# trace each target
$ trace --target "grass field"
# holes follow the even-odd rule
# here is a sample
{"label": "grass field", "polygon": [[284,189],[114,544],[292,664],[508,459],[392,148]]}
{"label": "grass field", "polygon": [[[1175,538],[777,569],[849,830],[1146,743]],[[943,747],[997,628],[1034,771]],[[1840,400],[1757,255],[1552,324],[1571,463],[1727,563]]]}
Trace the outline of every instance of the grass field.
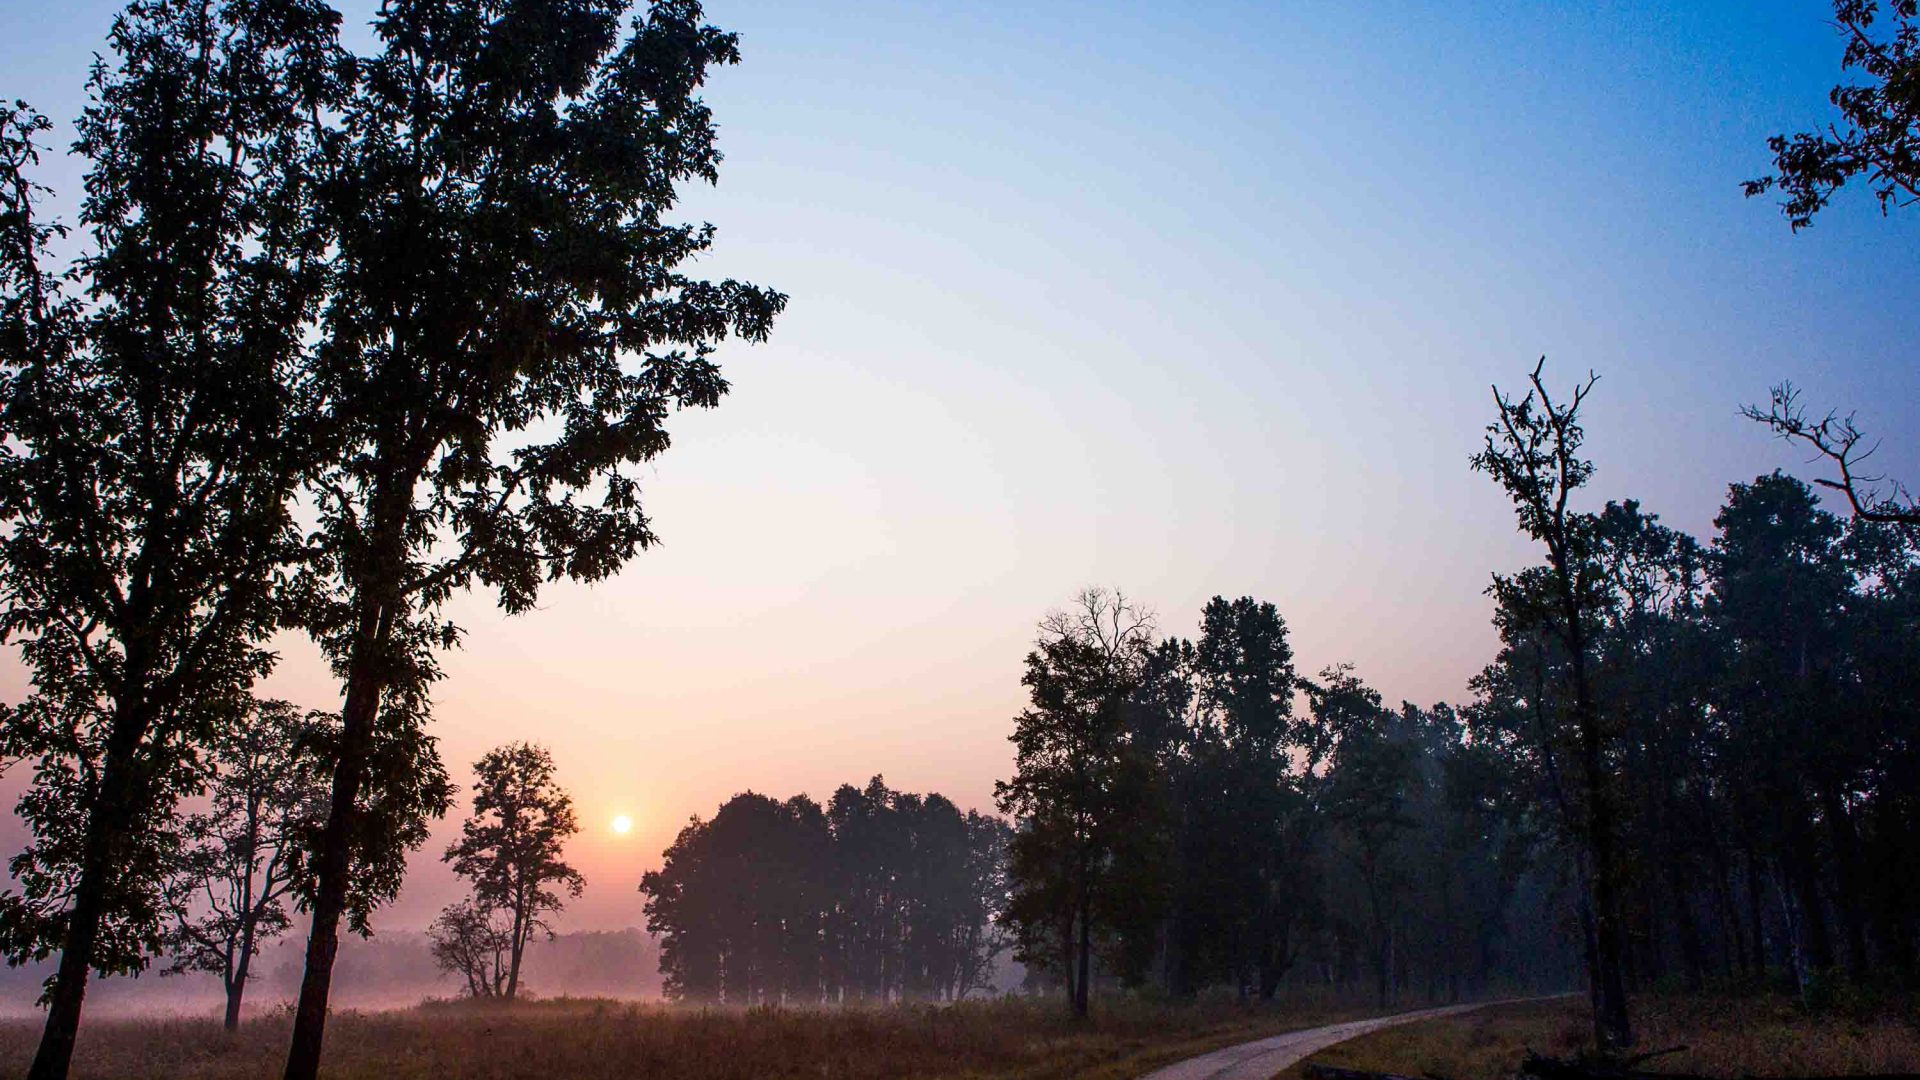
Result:
{"label": "grass field", "polygon": [[[1785,999],[1758,997],[1669,997],[1634,1000],[1635,1035],[1641,1048],[1658,1049],[1685,1044],[1689,1050],[1661,1056],[1640,1067],[1644,1069],[1729,1077],[1779,1077],[1865,1073],[1920,1073],[1920,1016],[1912,1005],[1809,1016]],[[1573,998],[1509,1006],[1386,1030],[1332,1047],[1281,1074],[1283,1080],[1299,1080],[1304,1064],[1313,1063],[1452,1080],[1504,1080],[1512,1075],[1528,1049],[1552,1056],[1568,1056],[1592,1044],[1585,1000]]]}
{"label": "grass field", "polygon": [[[590,1000],[530,1002],[511,1007],[463,1005],[335,1016],[329,1025],[325,1076],[333,1080],[403,1080],[456,1077],[483,1080],[632,1080],[651,1077],[704,1080],[942,1078],[1122,1080],[1169,1062],[1234,1042],[1363,1015],[1362,1010],[1307,1003],[1248,1009],[1226,1002],[1177,1007],[1120,1002],[1098,1007],[1090,1023],[1075,1024],[1056,1000],[837,1010],[704,1010]],[[214,1019],[105,1020],[84,1025],[74,1067],[76,1077],[199,1080],[277,1076],[290,1026],[284,1017],[266,1015],[229,1037]],[[39,1035],[37,1021],[0,1021],[0,1076],[23,1073]]]}

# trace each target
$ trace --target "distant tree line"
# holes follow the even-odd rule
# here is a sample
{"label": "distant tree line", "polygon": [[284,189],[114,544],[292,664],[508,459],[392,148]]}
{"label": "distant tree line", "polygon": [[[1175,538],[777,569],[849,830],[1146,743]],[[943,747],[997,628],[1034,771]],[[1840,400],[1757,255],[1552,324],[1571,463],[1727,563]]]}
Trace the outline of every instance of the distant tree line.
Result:
{"label": "distant tree line", "polygon": [[995,959],[1006,948],[995,922],[1005,895],[1004,857],[1009,828],[999,818],[959,809],[947,797],[895,791],[876,776],[863,788],[840,786],[825,807],[802,795],[782,801],[750,792],[729,799],[710,820],[693,819],[665,852],[663,868],[645,875],[641,885],[649,929],[660,936],[660,966],[666,992],[675,999],[733,1004],[801,1004],[960,999],[988,985]]}
{"label": "distant tree line", "polygon": [[1501,652],[1473,681],[1467,704],[1390,709],[1344,665],[1308,678],[1295,672],[1286,624],[1271,603],[1216,598],[1203,609],[1197,641],[1158,637],[1152,619],[1120,593],[1092,589],[1044,621],[1024,673],[1032,704],[1015,721],[1016,768],[998,798],[1014,821],[1007,920],[1021,961],[1063,987],[1081,1013],[1095,980],[1188,993],[1212,984],[1269,997],[1286,981],[1365,982],[1380,1005],[1407,994],[1448,999],[1504,981],[1554,982],[1582,961],[1600,1046],[1630,1043],[1629,990],[1731,978],[1786,983],[1812,1004],[1842,981],[1920,985],[1920,531],[1885,518],[1834,516],[1805,483],[1777,472],[1731,486],[1708,543],[1669,528],[1631,499],[1584,511],[1575,502],[1592,475],[1579,414],[1594,381],[1556,400],[1536,367],[1524,397],[1495,394],[1496,419],[1475,464],[1512,496],[1520,528],[1544,548],[1544,562],[1492,581]]}
{"label": "distant tree line", "polygon": [[1507,980],[1550,984],[1565,977],[1567,955],[1546,912],[1560,888],[1522,806],[1505,797],[1498,761],[1468,737],[1467,717],[1450,707],[1390,709],[1345,666],[1308,678],[1295,671],[1287,624],[1271,603],[1215,598],[1202,611],[1198,640],[1159,637],[1146,613],[1118,591],[1088,590],[1046,620],[1025,671],[1033,705],[1015,720],[1016,774],[998,787],[1001,808],[1018,822],[1010,854],[1011,897],[1006,918],[1022,960],[1037,979],[1063,985],[1075,1010],[1085,1013],[1097,978],[1187,996],[1209,986],[1227,986],[1243,998],[1271,998],[1287,982],[1333,985],[1389,1003],[1405,994],[1460,998]]}

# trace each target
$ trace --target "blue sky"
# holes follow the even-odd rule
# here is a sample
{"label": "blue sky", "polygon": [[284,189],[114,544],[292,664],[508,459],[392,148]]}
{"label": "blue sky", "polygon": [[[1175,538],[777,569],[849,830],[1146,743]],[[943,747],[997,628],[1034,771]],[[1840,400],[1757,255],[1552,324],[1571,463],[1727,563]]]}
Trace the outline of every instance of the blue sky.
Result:
{"label": "blue sky", "polygon": [[[718,188],[690,192],[684,210],[721,228],[710,269],[787,290],[793,304],[770,344],[722,356],[736,390],[715,413],[686,418],[646,489],[665,545],[601,588],[555,588],[537,613],[507,621],[476,600],[460,609],[471,636],[437,696],[440,733],[456,766],[504,736],[534,732],[550,741],[589,818],[634,812],[634,839],[593,849],[583,923],[635,921],[633,882],[683,819],[739,789],[815,792],[874,773],[980,807],[1006,768],[1021,654],[1042,612],[1087,583],[1119,584],[1159,610],[1167,632],[1190,633],[1206,596],[1250,593],[1280,604],[1305,669],[1348,659],[1391,700],[1457,699],[1494,647],[1485,582],[1532,559],[1496,489],[1466,466],[1489,414],[1488,384],[1517,385],[1542,353],[1556,382],[1600,372],[1588,420],[1597,498],[1638,497],[1669,522],[1704,535],[1728,483],[1805,459],[1737,415],[1783,377],[1885,437],[1884,467],[1920,479],[1916,215],[1883,219],[1865,192],[1850,193],[1800,236],[1738,184],[1767,170],[1766,136],[1825,121],[1840,50],[1823,3],[943,4],[714,1],[710,18],[742,35],[745,64],[717,74],[709,92],[727,156]],[[0,2],[0,92],[67,119],[115,4]],[[325,706],[333,691],[313,658],[292,642],[274,691]],[[393,918],[419,924],[445,899],[429,888]],[[49,178],[70,194],[76,173],[58,165]]]}

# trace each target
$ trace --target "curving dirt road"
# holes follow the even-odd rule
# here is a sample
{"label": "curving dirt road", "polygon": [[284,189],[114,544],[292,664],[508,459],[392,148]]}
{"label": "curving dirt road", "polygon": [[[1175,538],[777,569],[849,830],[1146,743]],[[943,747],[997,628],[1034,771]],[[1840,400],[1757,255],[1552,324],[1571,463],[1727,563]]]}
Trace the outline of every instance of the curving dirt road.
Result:
{"label": "curving dirt road", "polygon": [[1335,1044],[1387,1027],[1466,1012],[1511,1001],[1448,1006],[1354,1021],[1286,1033],[1233,1046],[1200,1055],[1146,1074],[1141,1080],[1266,1080],[1303,1058]]}

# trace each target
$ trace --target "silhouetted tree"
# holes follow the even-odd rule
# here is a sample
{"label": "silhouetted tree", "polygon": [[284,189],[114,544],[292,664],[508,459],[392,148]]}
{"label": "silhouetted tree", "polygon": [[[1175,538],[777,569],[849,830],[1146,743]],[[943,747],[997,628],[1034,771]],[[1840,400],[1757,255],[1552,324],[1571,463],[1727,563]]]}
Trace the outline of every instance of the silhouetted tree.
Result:
{"label": "silhouetted tree", "polygon": [[1855,516],[1868,521],[1920,528],[1920,502],[1899,482],[1883,475],[1862,472],[1866,461],[1877,450],[1879,443],[1868,443],[1866,434],[1857,428],[1853,417],[1830,412],[1816,421],[1807,413],[1798,390],[1789,382],[1773,387],[1768,407],[1746,406],[1742,411],[1748,418],[1767,425],[1784,440],[1808,446],[1829,463],[1836,473],[1835,478],[1817,478],[1814,483],[1843,494]]}
{"label": "silhouetted tree", "polygon": [[725,803],[711,821],[692,820],[664,855],[663,867],[642,878],[649,929],[661,935],[661,969],[669,997],[743,1004],[927,998],[957,1000],[987,983],[994,959],[1006,946],[994,922],[1005,901],[1006,823],[974,812],[963,814],[946,797],[893,791],[877,776],[864,789],[842,785],[825,810],[805,796],[780,802],[748,792]]}
{"label": "silhouetted tree", "polygon": [[[1748,485],[1733,484],[1728,502],[1718,518],[1711,614],[1729,641],[1729,676],[1718,703],[1736,726],[1730,752],[1742,762],[1756,827],[1776,860],[1773,869],[1788,922],[1792,967],[1804,993],[1812,976],[1833,967],[1836,955],[1820,886],[1820,829],[1827,828],[1836,856],[1856,850],[1842,789],[1851,776],[1857,744],[1830,729],[1845,720],[1850,694],[1842,628],[1853,578],[1838,556],[1843,530],[1839,520],[1820,510],[1806,485],[1777,473]],[[1843,916],[1859,909],[1842,896],[1837,909]],[[1853,924],[1848,937],[1860,943],[1862,928]]]}
{"label": "silhouetted tree", "polygon": [[1767,144],[1774,157],[1775,173],[1744,184],[1749,198],[1777,190],[1786,197],[1781,209],[1795,231],[1811,225],[1813,217],[1851,180],[1864,177],[1885,213],[1920,199],[1920,94],[1920,26],[1916,26],[1916,0],[1833,0],[1835,23],[1844,41],[1841,68],[1866,76],[1863,83],[1836,85],[1829,98],[1841,117],[1823,130],[1771,137]]}
{"label": "silhouetted tree", "polygon": [[1189,860],[1188,871],[1220,891],[1228,935],[1235,943],[1230,960],[1235,984],[1242,997],[1256,987],[1263,998],[1270,997],[1291,961],[1290,931],[1298,912],[1288,889],[1290,834],[1303,800],[1293,778],[1290,755],[1297,742],[1292,712],[1296,683],[1286,625],[1274,605],[1243,597],[1230,602],[1216,596],[1203,608],[1193,670],[1199,710],[1194,752],[1209,759],[1214,795],[1206,804],[1216,812],[1198,816],[1216,836],[1209,860]]}
{"label": "silhouetted tree", "polygon": [[318,1065],[340,920],[348,911],[355,850],[371,832],[359,809],[373,745],[387,735],[410,737],[425,724],[436,651],[458,642],[442,603],[473,583],[493,590],[508,613],[531,607],[544,580],[602,580],[654,539],[632,470],[667,448],[666,419],[678,408],[714,406],[727,387],[710,354],[727,335],[764,339],[785,297],[746,284],[689,278],[680,268],[710,247],[713,229],[669,222],[681,182],[715,179],[718,159],[711,116],[696,94],[710,68],[738,60],[735,36],[706,25],[694,0],[658,0],[625,31],[621,0],[397,0],[373,19],[374,51],[355,60],[353,92],[329,120],[323,205],[329,285],[316,381],[332,465],[307,486],[314,516],[308,625],[344,684],[331,813],[318,842],[312,928],[286,1073],[288,1080],[313,1080]]}
{"label": "silhouetted tree", "polygon": [[1010,848],[1013,890],[1007,913],[1016,937],[1016,955],[1029,965],[1055,966],[1064,974],[1073,1012],[1086,1016],[1096,934],[1094,921],[1105,914],[1135,913],[1145,882],[1121,879],[1118,870],[1142,867],[1141,861],[1126,859],[1157,826],[1151,758],[1131,738],[1128,712],[1152,645],[1150,617],[1119,593],[1094,588],[1081,593],[1070,609],[1053,613],[1044,620],[1035,650],[1027,656],[1024,680],[1033,704],[1015,719],[1015,773],[995,787],[999,808],[1018,822]]}
{"label": "silhouetted tree", "polygon": [[[1472,458],[1473,467],[1492,476],[1512,499],[1521,530],[1547,548],[1546,572],[1527,583],[1496,576],[1493,591],[1506,610],[1524,610],[1558,639],[1566,658],[1567,718],[1577,743],[1570,789],[1581,810],[1575,826],[1588,859],[1593,931],[1591,970],[1595,1041],[1605,1049],[1623,1049],[1632,1043],[1622,971],[1624,936],[1621,914],[1622,862],[1618,844],[1619,820],[1610,768],[1610,747],[1589,671],[1601,580],[1593,554],[1591,520],[1570,508],[1570,496],[1592,476],[1592,464],[1578,455],[1584,438],[1578,413],[1594,383],[1591,377],[1564,403],[1555,403],[1541,378],[1544,357],[1531,374],[1529,393],[1516,401],[1494,389],[1497,419],[1488,427],[1484,449]],[[1527,584],[1542,588],[1541,595],[1528,596]]]}
{"label": "silhouetted tree", "polygon": [[550,752],[529,743],[514,743],[491,750],[474,764],[473,810],[462,826],[462,836],[444,855],[456,872],[471,881],[475,913],[501,912],[509,921],[507,978],[502,996],[510,1000],[517,996],[525,944],[536,931],[550,931],[545,917],[564,908],[564,895],[578,898],[585,884],[581,875],[561,859],[564,842],[579,831],[570,797],[556,784]]}
{"label": "silhouetted tree", "polygon": [[832,853],[827,818],[817,803],[800,796],[783,803],[748,792],[725,803],[709,823],[694,818],[664,855],[662,869],[645,874],[639,889],[647,896],[648,930],[661,935],[661,967],[667,993],[678,999],[743,1004],[819,1001],[825,988],[822,961]]}
{"label": "silhouetted tree", "polygon": [[67,1075],[89,974],[140,971],[160,943],[170,818],[177,800],[201,785],[204,746],[245,712],[248,688],[273,660],[257,643],[275,626],[274,573],[297,550],[286,498],[306,458],[291,386],[323,285],[310,182],[317,145],[310,115],[337,107],[335,73],[318,50],[338,16],[309,0],[190,3],[156,0],[133,5],[113,23],[105,59],[95,66],[73,151],[88,162],[77,258],[68,268],[52,267],[47,244],[67,230],[36,215],[38,138],[48,125],[24,106],[0,109],[0,443],[0,599],[0,636],[17,646],[33,680],[28,698],[0,716],[0,757],[34,762],[35,780],[17,810],[35,838],[10,864],[18,887],[0,906],[0,948],[15,962],[61,954],[47,991],[48,1019],[30,1076],[50,1080]]}
{"label": "silhouetted tree", "polygon": [[[1785,196],[1780,208],[1795,232],[1812,224],[1814,218],[1848,182],[1861,178],[1870,187],[1884,215],[1920,200],[1920,25],[1916,0],[1834,0],[1834,23],[1843,38],[1841,69],[1865,76],[1861,82],[1837,85],[1828,96],[1840,119],[1821,130],[1769,138],[1775,173],[1744,183],[1748,198],[1776,191]],[[1897,482],[1885,496],[1872,488],[1886,478],[1859,472],[1873,449],[1850,417],[1831,413],[1816,421],[1809,417],[1790,383],[1774,387],[1767,408],[1746,407],[1747,417],[1766,424],[1784,438],[1810,447],[1836,468],[1837,479],[1817,481],[1844,494],[1857,515],[1878,521],[1920,526],[1920,506]]]}
{"label": "silhouetted tree", "polygon": [[460,975],[465,981],[468,995],[473,998],[498,998],[509,995],[511,956],[516,935],[511,917],[483,901],[470,898],[446,907],[428,928],[429,946],[435,962],[442,970]]}
{"label": "silhouetted tree", "polygon": [[1365,941],[1375,974],[1376,1005],[1383,1010],[1387,1007],[1399,908],[1410,883],[1403,835],[1421,824],[1406,813],[1412,789],[1418,782],[1416,751],[1403,734],[1391,729],[1392,717],[1380,707],[1379,695],[1360,689],[1361,706],[1342,729],[1322,797],[1332,847],[1357,880],[1361,894],[1356,928]]}
{"label": "silhouetted tree", "polygon": [[182,848],[167,889],[170,923],[164,939],[172,973],[205,972],[220,975],[226,995],[225,1027],[236,1029],[252,965],[260,947],[291,927],[288,899],[296,893],[297,846],[316,826],[328,790],[316,755],[329,717],[310,715],[285,700],[256,701],[239,724],[216,735],[209,745],[209,762],[213,770],[209,811],[190,816],[179,826]]}

